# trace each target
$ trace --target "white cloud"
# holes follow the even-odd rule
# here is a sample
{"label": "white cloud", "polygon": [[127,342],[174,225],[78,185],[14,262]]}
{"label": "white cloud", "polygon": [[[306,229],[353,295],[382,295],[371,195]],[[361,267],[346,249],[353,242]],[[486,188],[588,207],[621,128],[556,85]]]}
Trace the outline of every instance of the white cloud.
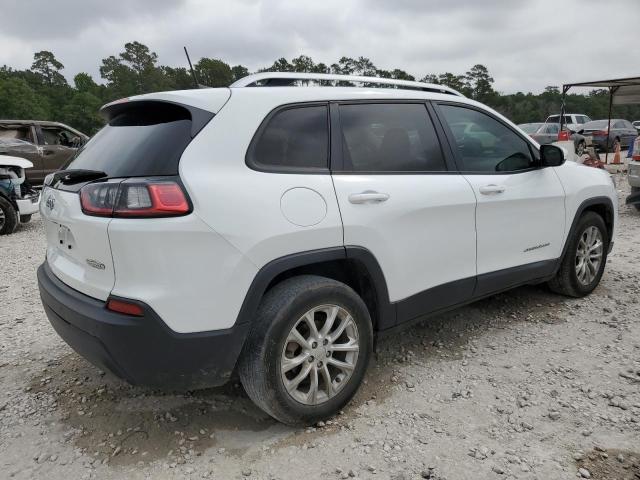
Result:
{"label": "white cloud", "polygon": [[623,0],[605,7],[605,21],[597,22],[603,7],[601,0],[531,0],[527,2],[508,0],[420,0],[370,1],[324,0],[320,2],[273,0],[209,1],[205,0],[127,0],[85,0],[81,2],[61,0],[53,4],[42,1],[6,0],[12,4],[3,10],[3,28],[0,34],[0,63],[19,68],[29,68],[34,51],[51,49],[66,67],[64,72],[69,79],[78,71],[87,71],[99,79],[98,69],[101,59],[121,51],[125,42],[136,40],[146,44],[159,54],[160,64],[186,65],[181,46],[187,45],[193,58],[208,57],[220,58],[233,65],[242,64],[253,70],[269,65],[279,57],[291,58],[300,54],[310,55],[316,62],[334,63],[342,56],[367,56],[380,68],[401,68],[418,77],[428,73],[463,73],[476,63],[486,64],[495,79],[497,89],[506,92],[542,90],[546,85],[582,80],[637,75],[637,27],[640,23],[640,5],[637,0]]}

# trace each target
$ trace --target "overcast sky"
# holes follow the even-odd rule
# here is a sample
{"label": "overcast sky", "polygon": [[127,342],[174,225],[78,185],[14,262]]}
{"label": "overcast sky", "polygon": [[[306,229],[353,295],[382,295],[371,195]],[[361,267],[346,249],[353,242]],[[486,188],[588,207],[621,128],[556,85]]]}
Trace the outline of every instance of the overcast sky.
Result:
{"label": "overcast sky", "polygon": [[270,65],[276,58],[309,55],[317,62],[333,63],[342,56],[369,57],[379,69],[401,68],[419,78],[428,73],[452,72],[461,75],[477,62],[486,65],[495,79],[495,88],[501,92],[540,91],[547,85],[560,85],[565,82],[640,75],[640,0],[323,0],[317,1],[259,0],[1,0],[0,63],[21,69],[30,67],[34,51],[51,50],[65,66],[64,73],[69,80],[80,71],[88,72],[100,81],[98,69],[102,58],[120,53],[125,42],[136,40],[146,44],[159,55],[159,64],[186,66],[182,46],[186,44],[194,61],[204,56],[222,59],[232,65],[243,64],[251,71]]}

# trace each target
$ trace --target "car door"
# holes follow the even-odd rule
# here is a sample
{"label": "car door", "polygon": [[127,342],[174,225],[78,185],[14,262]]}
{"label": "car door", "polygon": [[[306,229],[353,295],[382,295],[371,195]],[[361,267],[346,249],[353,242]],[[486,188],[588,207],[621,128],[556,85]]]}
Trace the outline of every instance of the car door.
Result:
{"label": "car door", "polygon": [[58,170],[75,154],[76,149],[65,144],[67,140],[67,131],[62,128],[54,126],[40,126],[40,134],[43,157],[43,175],[45,176]]}
{"label": "car door", "polygon": [[[456,156],[456,160],[465,177],[472,186],[478,202],[476,212],[478,286],[475,295],[481,295],[504,289],[531,279],[540,278],[552,273],[562,250],[565,228],[564,190],[553,168],[537,168],[537,154],[530,143],[506,122],[492,113],[476,107],[447,102],[437,104],[437,110]],[[493,137],[494,141],[490,148],[484,147],[472,138],[456,135],[447,125],[469,121]]]}
{"label": "car door", "polygon": [[344,228],[344,245],[367,248],[375,257],[385,277],[390,301],[396,305],[398,322],[409,320],[429,311],[433,311],[467,300],[471,296],[475,282],[476,265],[475,238],[475,196],[468,182],[447,163],[426,104],[422,102],[386,103],[347,102],[332,105],[332,175]]}

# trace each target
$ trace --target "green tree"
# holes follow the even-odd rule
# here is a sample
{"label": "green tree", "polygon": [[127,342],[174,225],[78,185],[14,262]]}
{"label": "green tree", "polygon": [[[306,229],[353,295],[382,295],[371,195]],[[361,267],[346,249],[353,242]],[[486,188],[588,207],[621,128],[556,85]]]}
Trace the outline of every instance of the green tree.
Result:
{"label": "green tree", "polygon": [[167,79],[160,68],[156,66],[157,60],[157,54],[141,43],[134,41],[125,44],[125,50],[117,56],[110,56],[102,60],[100,71],[102,78],[106,79],[109,92],[113,98],[127,97],[132,95],[157,91],[166,89],[168,85]]}
{"label": "green tree", "polygon": [[229,65],[221,60],[208,58],[205,57],[199,60],[194,66],[199,82],[204,85],[210,87],[224,87],[230,85],[233,81],[233,76],[232,71]]}
{"label": "green tree", "polygon": [[4,78],[0,77],[0,118],[31,119],[49,119],[49,103],[46,97],[43,97],[35,92],[27,83],[24,79],[18,78]]}
{"label": "green tree", "polygon": [[85,91],[75,93],[69,102],[63,108],[61,114],[61,119],[63,122],[73,126],[79,130],[87,134],[92,135],[104,125],[104,121],[99,113],[100,108],[102,104],[102,100],[91,93]]}
{"label": "green tree", "polygon": [[466,88],[472,98],[481,102],[487,102],[491,100],[495,94],[493,87],[494,80],[490,75],[488,70],[484,65],[476,64],[466,74],[465,80]]}
{"label": "green tree", "polygon": [[468,89],[465,81],[465,77],[461,75],[455,75],[449,72],[438,75],[438,80],[436,83],[447,86],[456,90],[468,96]]}
{"label": "green tree", "polygon": [[34,60],[31,67],[32,72],[33,72],[41,77],[43,82],[50,86],[60,86],[67,85],[67,81],[60,72],[64,67],[62,63],[57,60],[52,52],[46,51],[45,50],[34,53]]}
{"label": "green tree", "polygon": [[236,81],[249,75],[250,74],[249,70],[245,67],[241,65],[236,65],[231,68],[232,75],[233,79],[233,81]]}

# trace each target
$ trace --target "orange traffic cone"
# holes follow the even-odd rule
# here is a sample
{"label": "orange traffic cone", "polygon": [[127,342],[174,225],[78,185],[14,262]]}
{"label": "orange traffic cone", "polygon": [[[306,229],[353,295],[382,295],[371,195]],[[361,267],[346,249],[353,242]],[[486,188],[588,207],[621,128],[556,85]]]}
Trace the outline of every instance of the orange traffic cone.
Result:
{"label": "orange traffic cone", "polygon": [[620,145],[620,144],[619,141],[616,145],[615,150],[615,152],[613,160],[613,164],[619,164],[621,163],[621,159],[620,150],[621,152]]}

